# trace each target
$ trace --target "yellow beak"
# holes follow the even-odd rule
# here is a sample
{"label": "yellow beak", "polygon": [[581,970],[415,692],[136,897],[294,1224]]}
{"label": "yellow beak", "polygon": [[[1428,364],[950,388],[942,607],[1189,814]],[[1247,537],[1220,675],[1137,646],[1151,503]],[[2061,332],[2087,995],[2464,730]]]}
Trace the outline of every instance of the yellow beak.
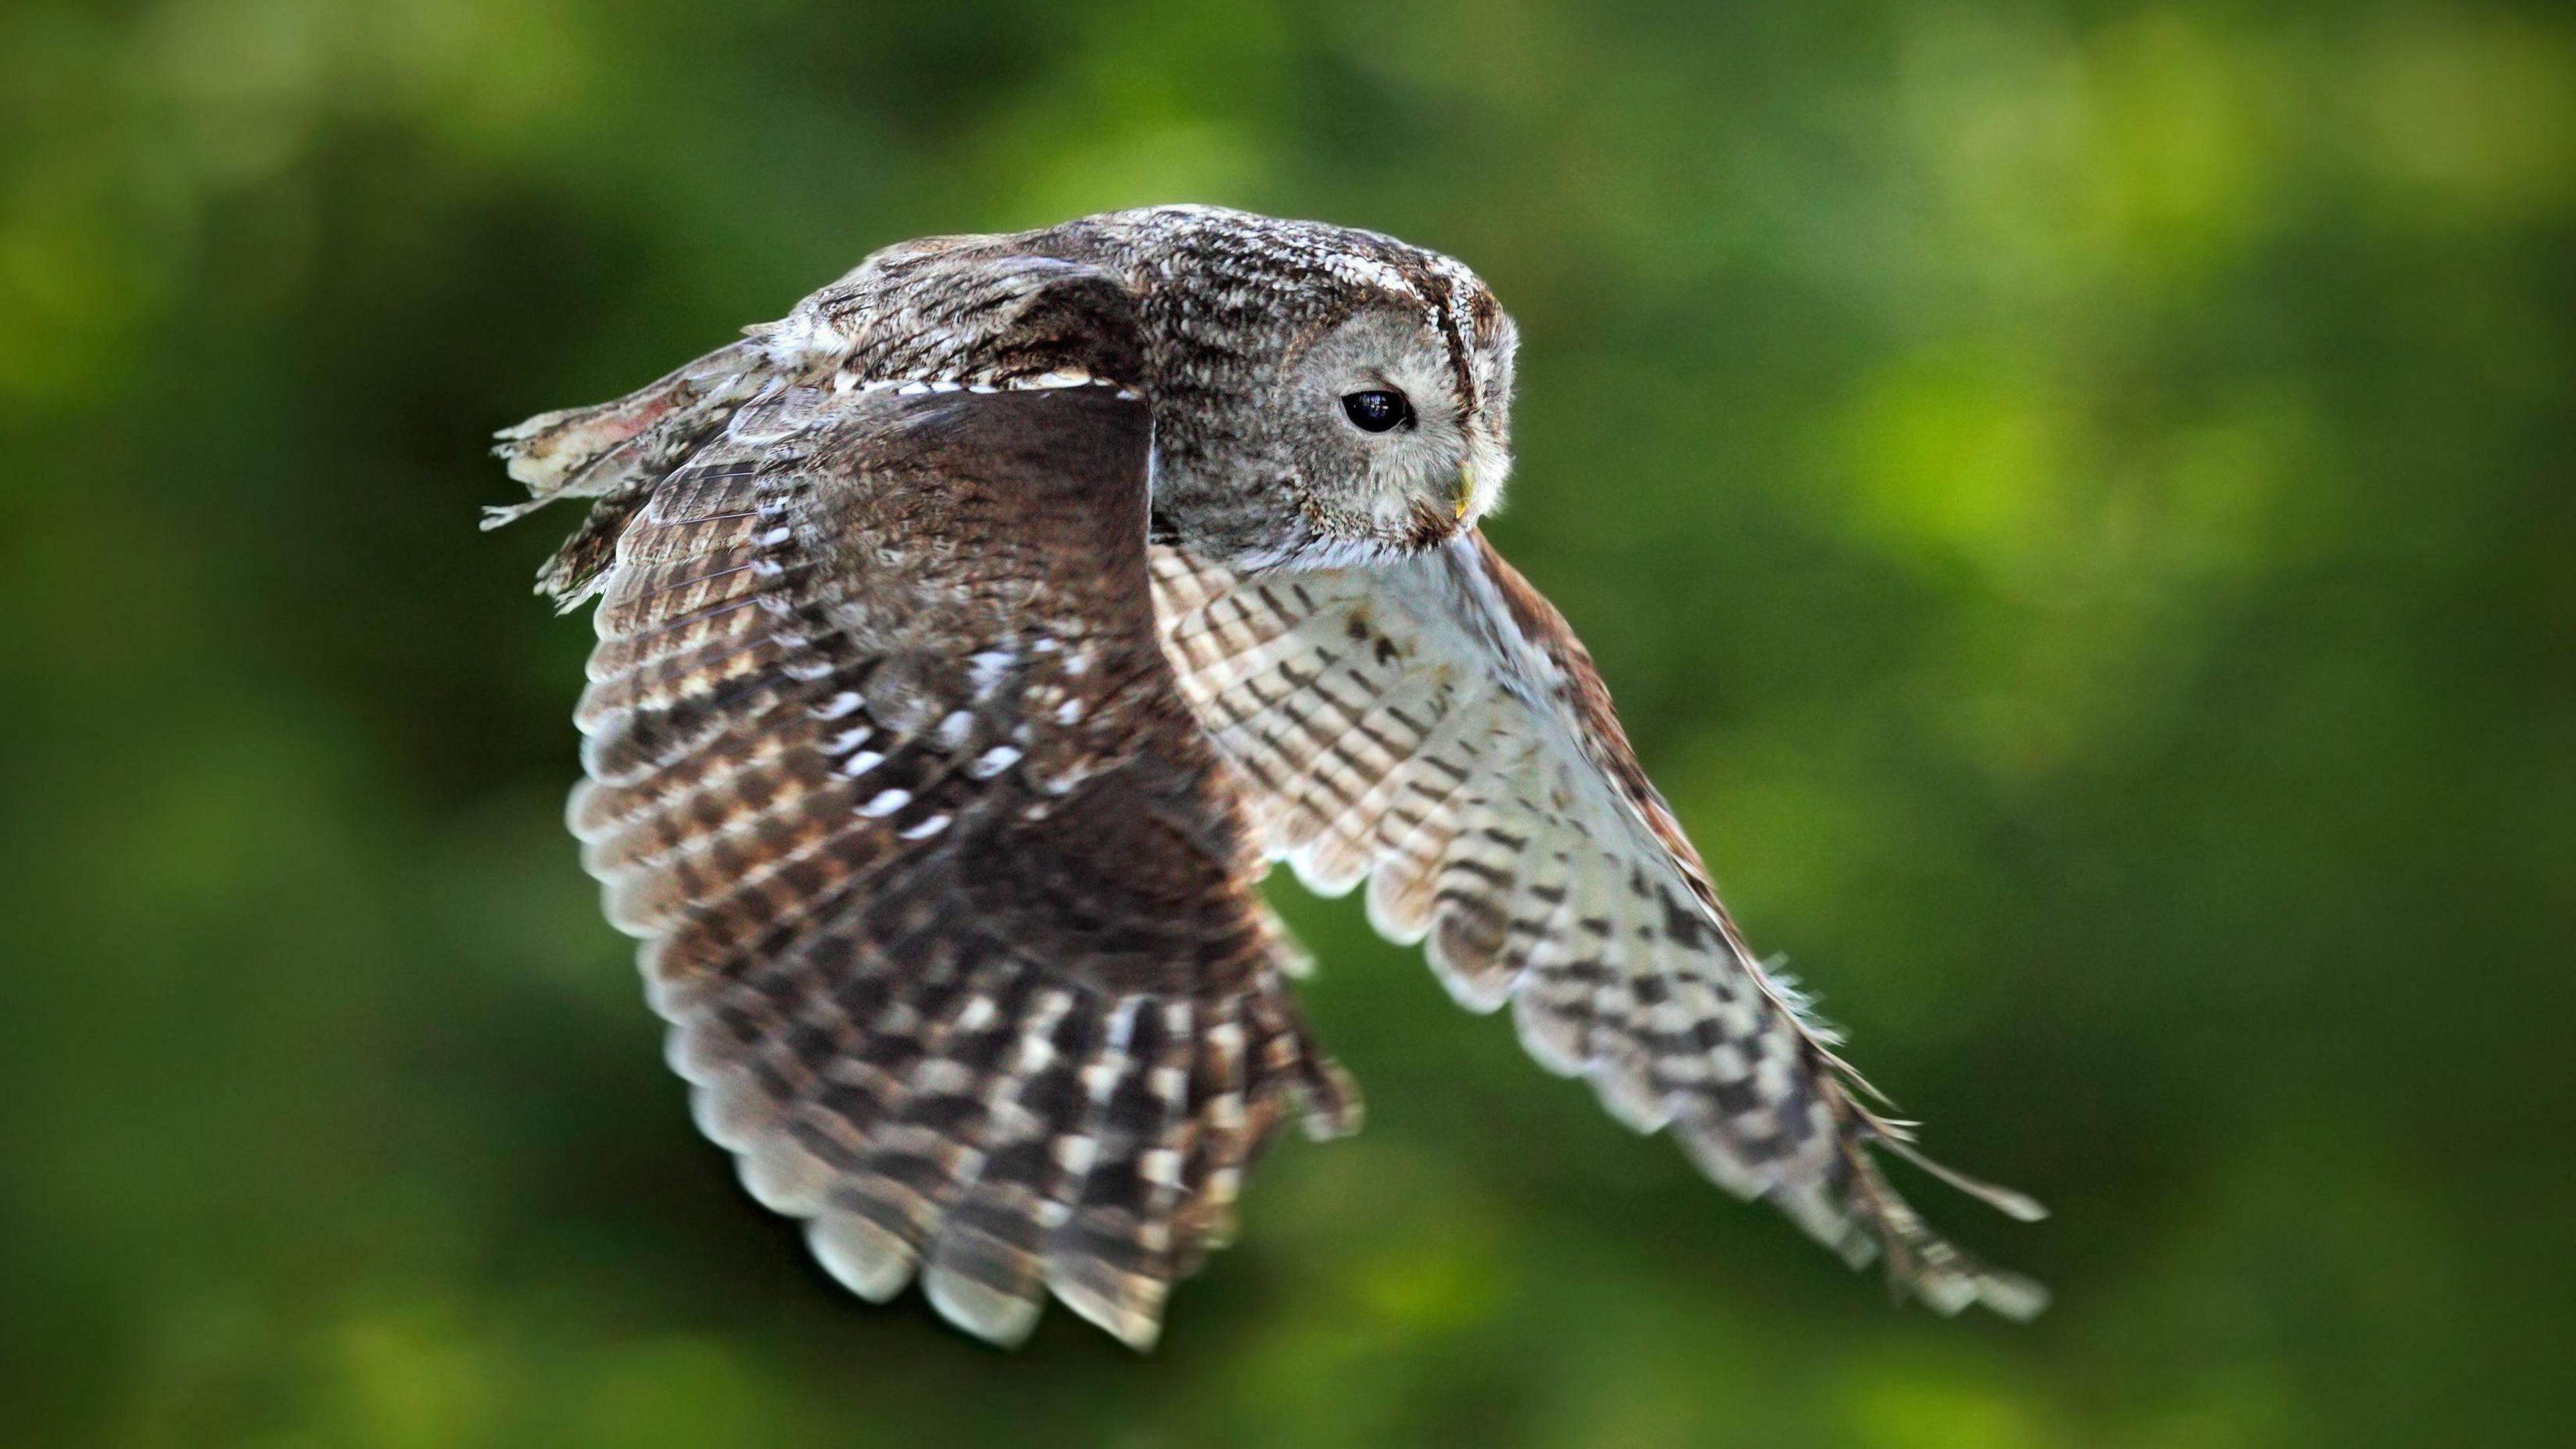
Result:
{"label": "yellow beak", "polygon": [[1463,521],[1470,509],[1474,494],[1474,475],[1468,467],[1461,466],[1455,479],[1453,502],[1455,519]]}

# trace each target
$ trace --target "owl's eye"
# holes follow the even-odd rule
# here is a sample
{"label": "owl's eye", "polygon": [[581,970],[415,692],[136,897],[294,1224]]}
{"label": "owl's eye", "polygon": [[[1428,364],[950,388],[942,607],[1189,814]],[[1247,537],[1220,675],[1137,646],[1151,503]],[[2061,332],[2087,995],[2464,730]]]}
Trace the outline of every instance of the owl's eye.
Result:
{"label": "owl's eye", "polygon": [[1343,408],[1351,423],[1363,431],[1374,434],[1387,432],[1413,418],[1413,410],[1403,393],[1391,390],[1377,389],[1355,392],[1341,397]]}

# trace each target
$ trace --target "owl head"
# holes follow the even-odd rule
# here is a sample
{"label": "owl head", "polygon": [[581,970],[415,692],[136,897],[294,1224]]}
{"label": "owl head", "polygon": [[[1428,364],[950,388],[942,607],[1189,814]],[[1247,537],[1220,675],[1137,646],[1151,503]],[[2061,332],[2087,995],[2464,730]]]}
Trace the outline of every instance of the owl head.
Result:
{"label": "owl head", "polygon": [[1154,513],[1158,530],[1245,566],[1345,564],[1427,549],[1470,527],[1497,503],[1509,467],[1508,414],[1517,331],[1483,282],[1456,260],[1372,232],[1194,205],[1109,214],[1054,229],[1062,242],[1119,273],[1138,299],[1155,433]]}

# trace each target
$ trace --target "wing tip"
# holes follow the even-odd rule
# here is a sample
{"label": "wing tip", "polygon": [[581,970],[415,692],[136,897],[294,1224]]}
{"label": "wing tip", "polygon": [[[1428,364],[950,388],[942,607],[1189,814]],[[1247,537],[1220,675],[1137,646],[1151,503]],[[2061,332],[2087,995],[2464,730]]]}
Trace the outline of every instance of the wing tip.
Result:
{"label": "wing tip", "polygon": [[1984,1270],[1978,1275],[1979,1303],[2015,1323],[2031,1322],[2049,1307],[2053,1297],[2047,1287],[2036,1280],[2022,1275],[1994,1270]]}
{"label": "wing tip", "polygon": [[2034,1223],[2047,1219],[2050,1210],[2030,1195],[1967,1174],[1930,1158],[1903,1136],[1881,1132],[1875,1140],[1905,1161],[1945,1184],[2019,1222]]}
{"label": "wing tip", "polygon": [[909,1242],[856,1214],[828,1210],[810,1219],[805,1228],[811,1254],[838,1283],[867,1301],[882,1304],[894,1299],[912,1279],[916,1256]]}
{"label": "wing tip", "polygon": [[1160,1340],[1163,1294],[1151,1290],[1162,1286],[1147,1278],[1121,1284],[1125,1291],[1050,1272],[1048,1286],[1053,1295],[1077,1315],[1105,1331],[1139,1354],[1150,1352]]}
{"label": "wing tip", "polygon": [[1038,1297],[1013,1294],[934,1263],[921,1277],[925,1297],[945,1321],[974,1336],[1003,1349],[1016,1348],[1027,1340],[1042,1314],[1043,1302]]}

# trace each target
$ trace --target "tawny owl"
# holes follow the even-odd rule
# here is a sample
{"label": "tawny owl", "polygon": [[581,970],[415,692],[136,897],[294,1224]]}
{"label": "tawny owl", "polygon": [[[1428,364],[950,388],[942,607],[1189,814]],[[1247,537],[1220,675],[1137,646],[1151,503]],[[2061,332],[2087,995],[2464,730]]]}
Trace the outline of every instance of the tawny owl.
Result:
{"label": "tawny owl", "polygon": [[[1024,1337],[1049,1293],[1134,1346],[1154,1340],[1170,1285],[1230,1236],[1240,1178],[1286,1120],[1326,1138],[1357,1124],[1354,1089],[1312,1039],[1286,986],[1301,960],[1255,889],[1273,858],[1328,895],[1365,885],[1369,920],[1424,953],[1460,1004],[1511,1013],[1527,1050],[1552,1071],[1589,1078],[1612,1115],[1641,1132],[1668,1128],[1709,1177],[1778,1208],[1856,1263],[1884,1254],[1895,1281],[1938,1309],[2036,1310],[2040,1292],[1933,1237],[1884,1180],[1873,1149],[1914,1156],[1791,993],[1764,974],[1624,738],[1598,674],[1562,619],[1474,530],[1504,482],[1515,328],[1463,265],[1374,233],[1194,206],[1089,217],[1041,232],[922,240],[881,251],[774,322],[615,403],[540,416],[502,434],[500,452],[535,500],[589,498],[590,515],[540,577],[565,607],[598,599],[571,825],[616,925],[642,939],[641,966],[706,1134],[735,1153],[752,1196],[800,1219],[828,1271],[874,1301],[916,1278],[948,1319],[996,1342]],[[2026,1199],[1942,1174],[2018,1215]]]}

